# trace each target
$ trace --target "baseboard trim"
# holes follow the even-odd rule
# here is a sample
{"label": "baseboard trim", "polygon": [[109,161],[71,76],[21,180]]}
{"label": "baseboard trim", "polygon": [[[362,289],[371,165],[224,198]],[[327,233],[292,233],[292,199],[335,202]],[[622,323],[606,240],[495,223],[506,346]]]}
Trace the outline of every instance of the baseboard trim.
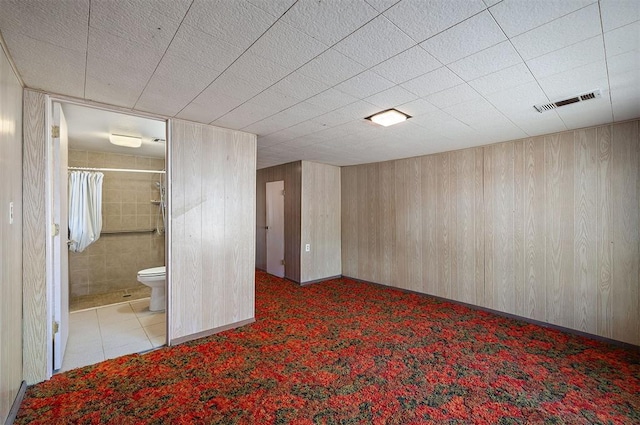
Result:
{"label": "baseboard trim", "polygon": [[467,307],[476,310],[491,313],[499,316],[540,326],[540,327],[552,329],[606,343],[635,351],[640,351],[640,346],[625,342],[597,335],[592,334],[574,329],[552,324],[545,322],[492,309],[447,298],[393,286],[360,279],[347,276],[342,277],[359,282],[371,284],[387,288],[395,289],[402,292],[433,298],[443,301]]}
{"label": "baseboard trim", "polygon": [[325,282],[330,280],[342,278],[344,276],[340,275],[335,275],[337,276],[333,276],[304,282],[300,282],[299,285],[301,286],[305,286],[318,283]]}
{"label": "baseboard trim", "polygon": [[27,387],[26,381],[22,381],[21,385],[15,398],[6,420],[5,421],[5,425],[12,425],[16,419],[19,409],[24,397]]}
{"label": "baseboard trim", "polygon": [[203,338],[225,331],[241,327],[255,322],[255,317],[252,318],[222,326],[196,333],[174,339],[168,343],[169,347],[198,339]]}

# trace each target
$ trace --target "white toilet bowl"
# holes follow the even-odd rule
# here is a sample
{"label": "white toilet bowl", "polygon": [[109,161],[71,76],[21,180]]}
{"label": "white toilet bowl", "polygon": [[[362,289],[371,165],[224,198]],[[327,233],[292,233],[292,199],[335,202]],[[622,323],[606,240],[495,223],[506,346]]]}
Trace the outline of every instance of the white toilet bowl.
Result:
{"label": "white toilet bowl", "polygon": [[149,308],[150,311],[161,311],[165,310],[165,297],[166,267],[164,266],[140,270],[137,275],[137,280],[144,285],[151,287],[150,307]]}

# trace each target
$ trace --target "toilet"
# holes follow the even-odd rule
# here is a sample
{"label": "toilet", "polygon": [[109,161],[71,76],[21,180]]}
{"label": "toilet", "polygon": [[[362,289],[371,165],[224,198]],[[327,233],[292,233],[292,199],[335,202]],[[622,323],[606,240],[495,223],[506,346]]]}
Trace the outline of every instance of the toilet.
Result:
{"label": "toilet", "polygon": [[166,267],[164,266],[140,270],[137,275],[137,280],[144,285],[151,287],[151,293],[149,311],[165,311],[165,297]]}

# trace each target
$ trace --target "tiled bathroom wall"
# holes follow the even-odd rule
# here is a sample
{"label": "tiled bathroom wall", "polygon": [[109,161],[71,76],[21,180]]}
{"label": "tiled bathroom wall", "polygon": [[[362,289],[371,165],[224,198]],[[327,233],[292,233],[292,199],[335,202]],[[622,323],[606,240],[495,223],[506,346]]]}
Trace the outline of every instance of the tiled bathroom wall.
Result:
{"label": "tiled bathroom wall", "polygon": [[[160,192],[155,183],[164,179],[164,175],[152,173],[112,172],[104,171],[102,207],[103,223],[101,238],[81,253],[69,253],[70,300],[71,304],[88,296],[121,291],[125,293],[138,291],[147,287],[136,281],[136,273],[142,269],[164,265],[164,227],[159,205],[151,202],[160,200]],[[162,170],[166,167],[163,159],[77,150],[69,150],[69,166],[78,167]]]}

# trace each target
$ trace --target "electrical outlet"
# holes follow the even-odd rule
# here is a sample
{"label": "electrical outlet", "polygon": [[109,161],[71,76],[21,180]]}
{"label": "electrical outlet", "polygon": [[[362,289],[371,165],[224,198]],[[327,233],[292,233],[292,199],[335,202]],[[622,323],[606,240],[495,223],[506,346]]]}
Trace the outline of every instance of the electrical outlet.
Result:
{"label": "electrical outlet", "polygon": [[310,252],[310,244],[306,244],[305,246],[305,250],[306,252]]}
{"label": "electrical outlet", "polygon": [[14,218],[14,203],[12,202],[10,202],[9,207],[9,224],[13,224]]}

